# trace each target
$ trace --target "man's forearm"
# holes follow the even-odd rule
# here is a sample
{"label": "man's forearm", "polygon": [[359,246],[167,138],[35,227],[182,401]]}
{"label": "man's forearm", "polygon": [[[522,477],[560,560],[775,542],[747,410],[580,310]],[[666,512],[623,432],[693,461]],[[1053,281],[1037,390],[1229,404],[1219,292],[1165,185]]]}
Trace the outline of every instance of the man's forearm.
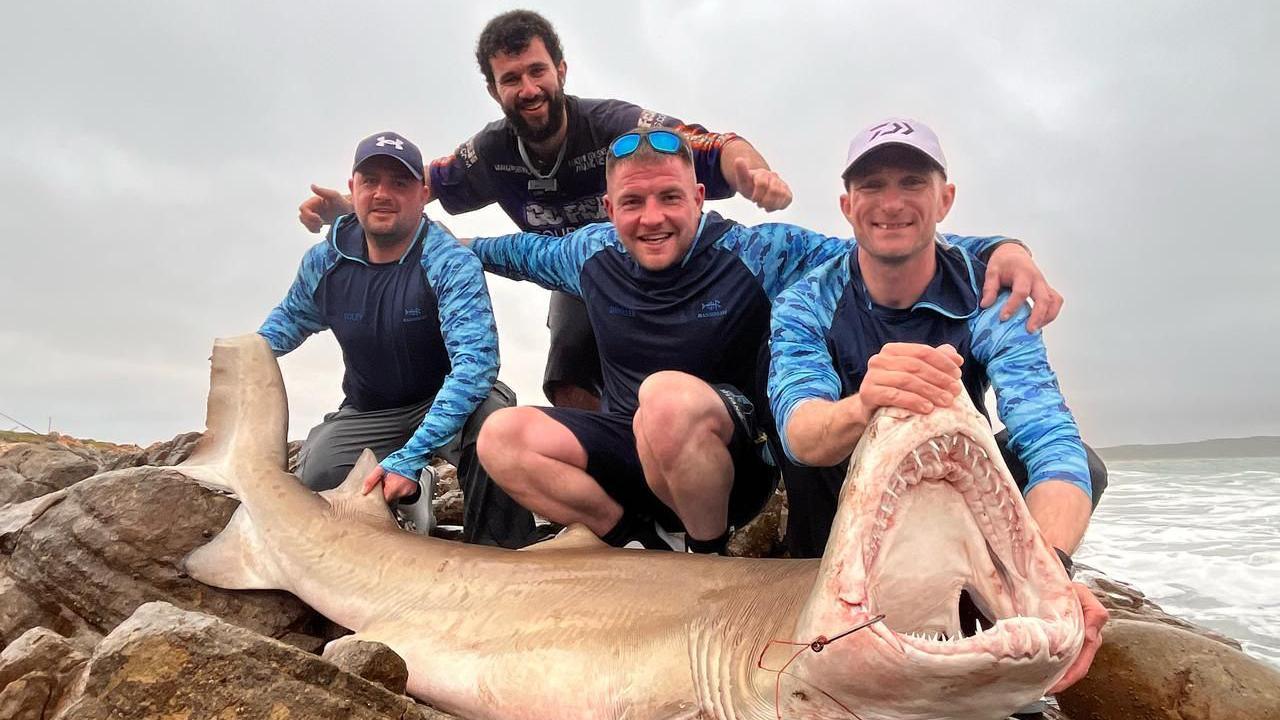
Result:
{"label": "man's forearm", "polygon": [[795,459],[809,466],[824,467],[838,464],[850,455],[867,427],[861,420],[861,399],[855,395],[836,402],[820,399],[809,400],[797,405],[786,425],[786,436],[788,448]]}
{"label": "man's forearm", "polygon": [[736,185],[737,181],[735,166],[738,159],[742,159],[746,161],[748,169],[770,169],[769,165],[762,155],[746,140],[742,138],[735,138],[722,147],[720,154],[720,168],[721,172],[728,182],[737,191]]}
{"label": "man's forearm", "polygon": [[1078,486],[1062,480],[1047,480],[1032,488],[1025,498],[1030,513],[1037,523],[1045,539],[1049,544],[1070,554],[1074,552],[1080,543],[1089,523],[1092,506],[1090,497]]}

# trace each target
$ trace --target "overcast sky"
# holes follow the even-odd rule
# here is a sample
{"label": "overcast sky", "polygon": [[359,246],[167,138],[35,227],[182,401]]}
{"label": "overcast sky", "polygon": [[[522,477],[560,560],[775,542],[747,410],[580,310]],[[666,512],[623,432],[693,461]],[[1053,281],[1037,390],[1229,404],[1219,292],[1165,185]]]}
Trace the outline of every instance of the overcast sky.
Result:
{"label": "overcast sky", "polygon": [[[1060,319],[1045,331],[1051,358],[1087,441],[1097,446],[1279,433],[1280,251],[1273,229],[1280,196],[1280,53],[1272,37],[1280,22],[1276,3],[1101,2],[869,3],[839,2],[544,2],[537,5],[561,33],[568,66],[567,90],[583,97],[616,97],[750,139],[792,186],[796,202],[767,218],[847,235],[837,202],[844,149],[855,130],[889,114],[919,117],[939,132],[959,194],[944,231],[1023,237],[1067,303]],[[472,55],[485,20],[513,6],[502,2],[27,2],[7,6],[0,55],[0,205],[5,233],[0,258],[0,411],[38,429],[141,445],[202,427],[212,338],[253,331],[289,286],[302,253],[316,240],[295,221],[310,182],[344,187],[355,142],[371,132],[394,128],[417,142],[428,156],[444,155],[501,112],[487,94]],[[546,293],[534,287],[491,278],[502,347],[502,376],[526,402],[540,403]],[[336,344],[326,333],[283,360],[296,438],[340,401],[341,363]],[[503,234],[514,227],[496,207],[452,219],[434,204],[427,211],[462,234]],[[767,216],[736,198],[712,207],[749,225]]]}

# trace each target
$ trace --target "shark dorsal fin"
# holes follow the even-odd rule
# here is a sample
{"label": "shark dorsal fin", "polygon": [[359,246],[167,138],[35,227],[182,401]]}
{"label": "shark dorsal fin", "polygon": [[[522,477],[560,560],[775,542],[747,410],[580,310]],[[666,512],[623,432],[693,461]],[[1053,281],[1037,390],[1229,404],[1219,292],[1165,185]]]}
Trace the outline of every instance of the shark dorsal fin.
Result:
{"label": "shark dorsal fin", "polygon": [[366,448],[361,454],[343,482],[336,488],[319,493],[330,505],[330,512],[338,516],[348,516],[370,525],[395,527],[396,523],[384,496],[381,485],[367,494],[362,493],[364,480],[378,464],[377,458],[371,450]]}
{"label": "shark dorsal fin", "polygon": [[571,525],[552,539],[537,543],[522,549],[522,551],[539,552],[556,550],[601,548],[606,547],[605,543],[601,540],[584,525],[576,523]]}

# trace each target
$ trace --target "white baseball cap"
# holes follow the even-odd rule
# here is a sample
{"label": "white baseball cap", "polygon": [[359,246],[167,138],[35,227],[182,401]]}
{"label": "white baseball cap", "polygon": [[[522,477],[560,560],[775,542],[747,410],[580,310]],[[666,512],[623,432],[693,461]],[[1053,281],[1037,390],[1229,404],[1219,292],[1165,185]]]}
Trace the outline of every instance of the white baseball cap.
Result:
{"label": "white baseball cap", "polygon": [[850,142],[846,165],[841,177],[847,177],[850,169],[860,160],[873,151],[884,146],[897,145],[915,149],[937,164],[945,175],[946,169],[946,161],[936,134],[925,124],[914,119],[902,118],[889,118],[872,125],[859,132]]}

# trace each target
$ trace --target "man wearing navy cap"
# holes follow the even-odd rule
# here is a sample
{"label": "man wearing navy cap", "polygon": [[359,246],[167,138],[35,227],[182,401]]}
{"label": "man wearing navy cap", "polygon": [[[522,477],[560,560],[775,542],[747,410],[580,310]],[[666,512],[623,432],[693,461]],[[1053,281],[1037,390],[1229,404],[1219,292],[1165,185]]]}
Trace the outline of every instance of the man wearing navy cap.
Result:
{"label": "man wearing navy cap", "polygon": [[340,485],[365,447],[371,448],[382,462],[365,480],[366,493],[379,486],[388,501],[400,501],[422,531],[429,532],[431,496],[419,490],[419,477],[435,455],[455,464],[464,494],[464,540],[515,547],[526,544],[533,529],[533,517],[492,484],[475,457],[475,439],[484,416],[515,401],[512,392],[496,382],[498,367],[497,334],[483,270],[477,258],[422,212],[430,194],[423,180],[423,161],[418,147],[397,133],[383,131],[365,139],[357,146],[349,185],[354,212],[336,219],[325,240],[307,251],[291,289],[258,330],[278,356],[294,350],[311,334],[331,328],[342,350],[345,369],[342,405],[311,431],[304,446],[299,471],[303,483],[317,491]]}
{"label": "man wearing navy cap", "polygon": [[[955,201],[955,186],[947,182],[945,158],[934,131],[914,119],[892,118],[866,128],[851,141],[840,208],[854,230],[856,246],[821,265],[779,295],[772,309],[768,395],[787,460],[782,472],[789,498],[788,545],[793,557],[821,557],[830,530],[849,458],[877,408],[887,406],[925,414],[965,393],[985,416],[986,390],[995,389],[1009,466],[1047,543],[1057,548],[1067,570],[1107,479],[1104,466],[1084,445],[1049,364],[1041,334],[1027,329],[1028,307],[1021,303],[1012,321],[1002,322],[995,307],[980,308],[985,261],[962,251],[935,230]],[[1083,676],[1096,650],[1106,613],[1086,587],[1075,584],[1086,621],[1086,642],[1080,658],[1058,685],[1059,690]]]}

